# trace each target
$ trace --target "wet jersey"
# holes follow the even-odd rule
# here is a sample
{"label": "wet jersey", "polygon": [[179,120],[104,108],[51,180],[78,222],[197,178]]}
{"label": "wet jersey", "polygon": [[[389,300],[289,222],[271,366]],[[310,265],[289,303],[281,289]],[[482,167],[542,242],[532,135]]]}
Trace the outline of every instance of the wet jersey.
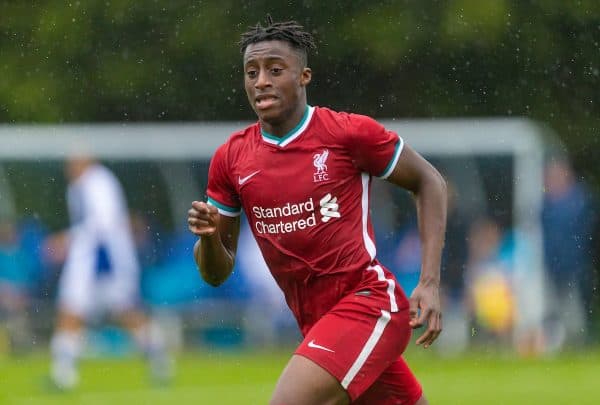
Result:
{"label": "wet jersey", "polygon": [[257,123],[233,134],[215,153],[210,164],[207,194],[209,203],[217,207],[221,215],[236,216],[244,211],[269,269],[286,296],[286,300],[304,331],[344,296],[357,289],[371,297],[374,306],[393,312],[398,310],[398,299],[405,299],[392,275],[377,262],[373,228],[369,214],[371,176],[388,177],[399,159],[404,141],[396,134],[369,117],[333,111],[326,108],[307,106],[304,116],[296,127],[281,139],[265,132]]}

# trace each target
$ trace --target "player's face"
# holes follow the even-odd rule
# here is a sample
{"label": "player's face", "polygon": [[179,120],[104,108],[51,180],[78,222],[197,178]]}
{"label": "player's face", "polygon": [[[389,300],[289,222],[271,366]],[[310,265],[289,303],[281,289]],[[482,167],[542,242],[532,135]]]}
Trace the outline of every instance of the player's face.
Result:
{"label": "player's face", "polygon": [[306,104],[306,92],[305,87],[311,80],[311,70],[303,66],[300,56],[289,44],[283,41],[274,40],[251,44],[246,48],[243,59],[244,65],[245,88],[250,104],[267,131],[276,134],[281,131],[286,132],[292,129],[303,114]]}

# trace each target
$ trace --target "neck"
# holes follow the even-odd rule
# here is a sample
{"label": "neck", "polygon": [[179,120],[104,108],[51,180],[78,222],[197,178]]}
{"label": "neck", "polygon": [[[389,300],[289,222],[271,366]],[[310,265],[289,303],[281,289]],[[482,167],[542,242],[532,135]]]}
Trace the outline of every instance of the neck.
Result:
{"label": "neck", "polygon": [[303,117],[306,111],[307,107],[307,103],[305,102],[300,104],[284,118],[282,122],[267,122],[260,120],[260,125],[263,130],[271,135],[281,138],[286,135],[299,124]]}

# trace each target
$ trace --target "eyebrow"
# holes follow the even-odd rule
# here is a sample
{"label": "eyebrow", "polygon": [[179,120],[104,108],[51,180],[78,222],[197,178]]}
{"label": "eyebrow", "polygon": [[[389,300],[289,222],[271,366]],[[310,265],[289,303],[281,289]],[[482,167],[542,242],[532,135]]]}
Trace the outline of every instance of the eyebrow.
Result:
{"label": "eyebrow", "polygon": [[[282,56],[271,55],[259,59],[264,59],[268,61],[284,61],[287,59],[286,58]],[[249,63],[255,62],[258,59],[256,58],[251,58],[253,57],[246,59],[244,62],[245,65]]]}

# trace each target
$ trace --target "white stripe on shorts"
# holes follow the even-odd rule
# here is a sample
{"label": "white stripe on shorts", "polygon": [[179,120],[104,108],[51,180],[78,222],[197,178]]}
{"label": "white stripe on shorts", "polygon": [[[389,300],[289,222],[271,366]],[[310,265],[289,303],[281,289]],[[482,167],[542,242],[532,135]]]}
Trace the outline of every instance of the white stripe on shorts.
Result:
{"label": "white stripe on shorts", "polygon": [[390,312],[381,309],[381,317],[379,318],[371,335],[367,341],[361,352],[342,380],[341,384],[345,390],[347,389],[351,382],[362,367],[382,335],[386,326],[391,318]]}
{"label": "white stripe on shorts", "polygon": [[398,307],[394,292],[395,286],[395,281],[392,279],[386,279],[382,266],[376,265],[374,266],[370,266],[366,269],[376,271],[379,281],[386,281],[388,285],[387,289],[387,293],[390,299],[390,312],[398,312]]}

